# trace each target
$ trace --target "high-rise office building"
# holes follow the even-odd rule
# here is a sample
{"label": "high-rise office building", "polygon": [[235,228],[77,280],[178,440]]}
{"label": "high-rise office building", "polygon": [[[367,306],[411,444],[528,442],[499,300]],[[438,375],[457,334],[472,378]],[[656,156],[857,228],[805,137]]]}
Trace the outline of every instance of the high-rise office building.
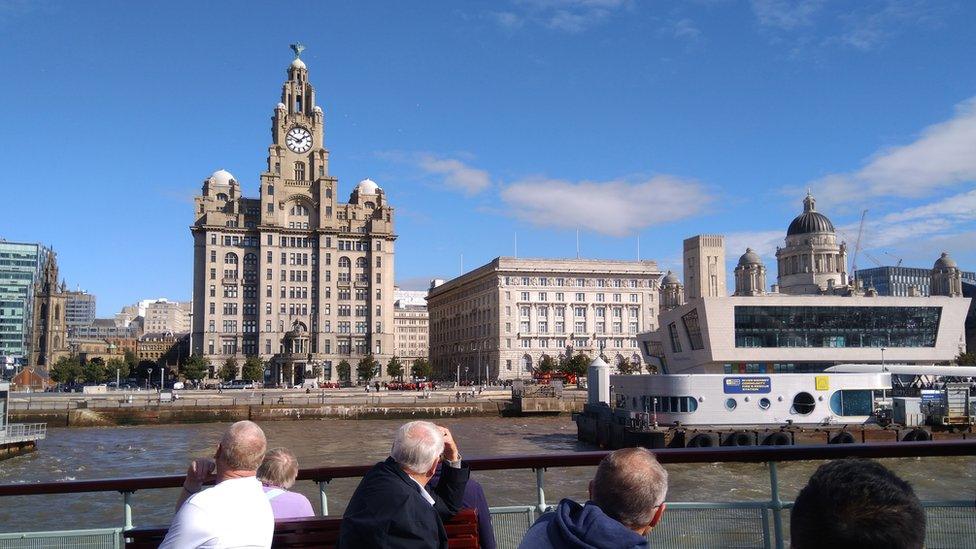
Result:
{"label": "high-rise office building", "polygon": [[88,326],[92,324],[96,317],[96,299],[95,295],[82,291],[68,291],[66,294],[66,304],[65,319],[69,332],[76,326]]}
{"label": "high-rise office building", "polygon": [[42,272],[48,256],[49,249],[39,244],[11,242],[0,240],[0,355],[5,362],[8,358],[26,364],[30,355],[31,326],[33,321],[34,287]]}

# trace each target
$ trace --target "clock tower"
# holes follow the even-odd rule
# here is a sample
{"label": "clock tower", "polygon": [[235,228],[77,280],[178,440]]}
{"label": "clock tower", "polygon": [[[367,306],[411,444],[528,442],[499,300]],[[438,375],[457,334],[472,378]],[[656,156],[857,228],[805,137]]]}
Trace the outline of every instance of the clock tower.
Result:
{"label": "clock tower", "polygon": [[387,204],[385,192],[374,182],[365,178],[353,189],[347,204],[338,200],[338,181],[328,171],[329,152],[324,145],[324,114],[309,79],[300,44],[294,44],[295,57],[287,69],[279,100],[271,118],[271,141],[267,156],[267,168],[260,176],[260,197],[246,198],[238,181],[228,172],[220,169],[205,180],[201,195],[196,198],[194,273],[193,351],[209,360],[214,371],[231,358],[240,365],[246,357],[259,356],[270,371],[269,384],[289,384],[312,378],[341,382],[338,365],[347,361],[354,373],[358,362],[369,355],[383,365],[393,353],[393,254],[394,250],[393,209]]}

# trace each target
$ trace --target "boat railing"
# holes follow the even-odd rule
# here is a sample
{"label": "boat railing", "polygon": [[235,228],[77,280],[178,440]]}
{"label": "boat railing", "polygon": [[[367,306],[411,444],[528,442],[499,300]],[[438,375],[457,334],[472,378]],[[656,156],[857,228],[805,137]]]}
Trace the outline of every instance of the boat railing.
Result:
{"label": "boat railing", "polygon": [[[768,471],[770,499],[766,500],[718,502],[668,502],[668,518],[652,535],[654,546],[672,547],[695,546],[724,546],[733,543],[738,547],[784,548],[787,539],[784,518],[793,504],[780,498],[778,463],[801,461],[819,461],[853,457],[873,459],[959,457],[976,455],[976,440],[949,440],[943,441],[856,444],[655,449],[655,453],[662,464],[764,463]],[[496,536],[500,547],[514,547],[538,515],[552,507],[546,496],[546,471],[551,468],[591,467],[597,465],[608,452],[593,451],[573,453],[466,459],[473,471],[532,470],[535,474],[535,495],[532,505],[497,507],[491,508]],[[0,497],[101,492],[119,492],[122,496],[122,531],[133,527],[132,495],[137,491],[181,487],[184,475],[148,477],[0,485]],[[972,498],[964,500],[923,501],[929,517],[926,547],[959,547],[961,542],[976,544],[976,508]],[[328,488],[331,480],[362,477],[372,465],[310,467],[299,472],[298,480],[315,482],[318,486],[320,515],[329,515]],[[7,535],[0,535],[0,549],[17,546],[3,543]]]}
{"label": "boat railing", "polygon": [[0,430],[0,442],[12,443],[39,440],[46,437],[46,423],[31,423],[21,424],[7,424],[5,430]]}

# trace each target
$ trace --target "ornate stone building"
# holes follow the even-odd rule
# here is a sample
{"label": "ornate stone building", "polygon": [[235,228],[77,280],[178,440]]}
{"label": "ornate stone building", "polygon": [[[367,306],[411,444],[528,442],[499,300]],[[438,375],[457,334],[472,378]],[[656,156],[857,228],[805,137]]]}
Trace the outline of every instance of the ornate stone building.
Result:
{"label": "ornate stone building", "polygon": [[942,252],[941,256],[936,261],[931,272],[931,280],[930,285],[931,291],[931,295],[936,296],[959,297],[963,297],[962,280],[962,272],[955,261],[946,252]]}
{"label": "ornate stone building", "polygon": [[477,381],[529,377],[545,355],[555,360],[581,351],[592,357],[602,352],[614,364],[624,359],[640,363],[637,334],[657,327],[659,269],[655,261],[590,260],[582,259],[529,259],[500,257],[457,278],[431,287],[427,300],[430,319],[430,359],[436,378]]}
{"label": "ornate stone building", "polygon": [[34,288],[34,300],[32,330],[32,339],[30,365],[37,367],[43,372],[47,372],[51,366],[61,357],[69,354],[67,339],[66,308],[66,298],[67,292],[64,282],[58,280],[58,270],[56,254],[48,249],[43,271]]}
{"label": "ornate stone building", "polygon": [[739,259],[738,264],[734,271],[735,285],[735,296],[751,296],[764,295],[766,291],[766,269],[759,255],[750,248],[747,248],[746,252]]}
{"label": "ornate stone building", "polygon": [[684,304],[684,289],[682,284],[678,277],[672,272],[668,271],[661,281],[660,286],[660,309],[662,312],[671,310]]}
{"label": "ornate stone building", "polygon": [[287,383],[317,371],[323,379],[337,379],[336,364],[345,358],[353,365],[370,352],[383,364],[393,353],[394,215],[383,190],[374,182],[365,178],[354,189],[347,204],[339,201],[339,181],[328,173],[329,152],[324,146],[324,110],[318,105],[305,63],[298,57],[303,47],[295,45],[296,57],[288,68],[280,99],[271,116],[271,142],[258,198],[246,198],[236,177],[220,169],[203,182],[202,194],[195,199],[195,221],[191,229],[194,241],[194,275],[192,349],[216,366],[231,356],[240,362],[247,356],[258,356],[271,363],[271,380]]}
{"label": "ornate stone building", "polygon": [[727,297],[725,270],[725,238],[721,235],[697,235],[683,240],[684,282],[684,293],[686,301],[703,297]]}
{"label": "ornate stone building", "polygon": [[394,348],[394,353],[407,368],[413,360],[420,358],[427,358],[429,353],[429,342],[428,337],[429,321],[426,300],[426,292],[395,290],[394,295],[394,333],[395,337]]}
{"label": "ornate stone building", "polygon": [[778,292],[785,294],[811,294],[836,293],[849,284],[846,268],[846,244],[842,242],[838,244],[833,224],[827,217],[816,211],[814,197],[808,193],[803,202],[805,210],[792,221],[788,228],[784,248],[777,248],[776,254],[778,266]]}

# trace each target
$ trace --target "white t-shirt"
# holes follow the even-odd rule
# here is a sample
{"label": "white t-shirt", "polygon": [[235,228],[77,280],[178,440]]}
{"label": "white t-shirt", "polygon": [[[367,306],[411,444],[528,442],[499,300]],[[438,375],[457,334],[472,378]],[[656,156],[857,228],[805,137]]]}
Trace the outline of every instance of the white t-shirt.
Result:
{"label": "white t-shirt", "polygon": [[270,504],[263,491],[261,483],[254,477],[226,480],[209,489],[196,493],[185,502],[177,513],[160,548],[171,549],[205,548],[210,549],[251,548],[271,548],[274,528],[274,518]]}

